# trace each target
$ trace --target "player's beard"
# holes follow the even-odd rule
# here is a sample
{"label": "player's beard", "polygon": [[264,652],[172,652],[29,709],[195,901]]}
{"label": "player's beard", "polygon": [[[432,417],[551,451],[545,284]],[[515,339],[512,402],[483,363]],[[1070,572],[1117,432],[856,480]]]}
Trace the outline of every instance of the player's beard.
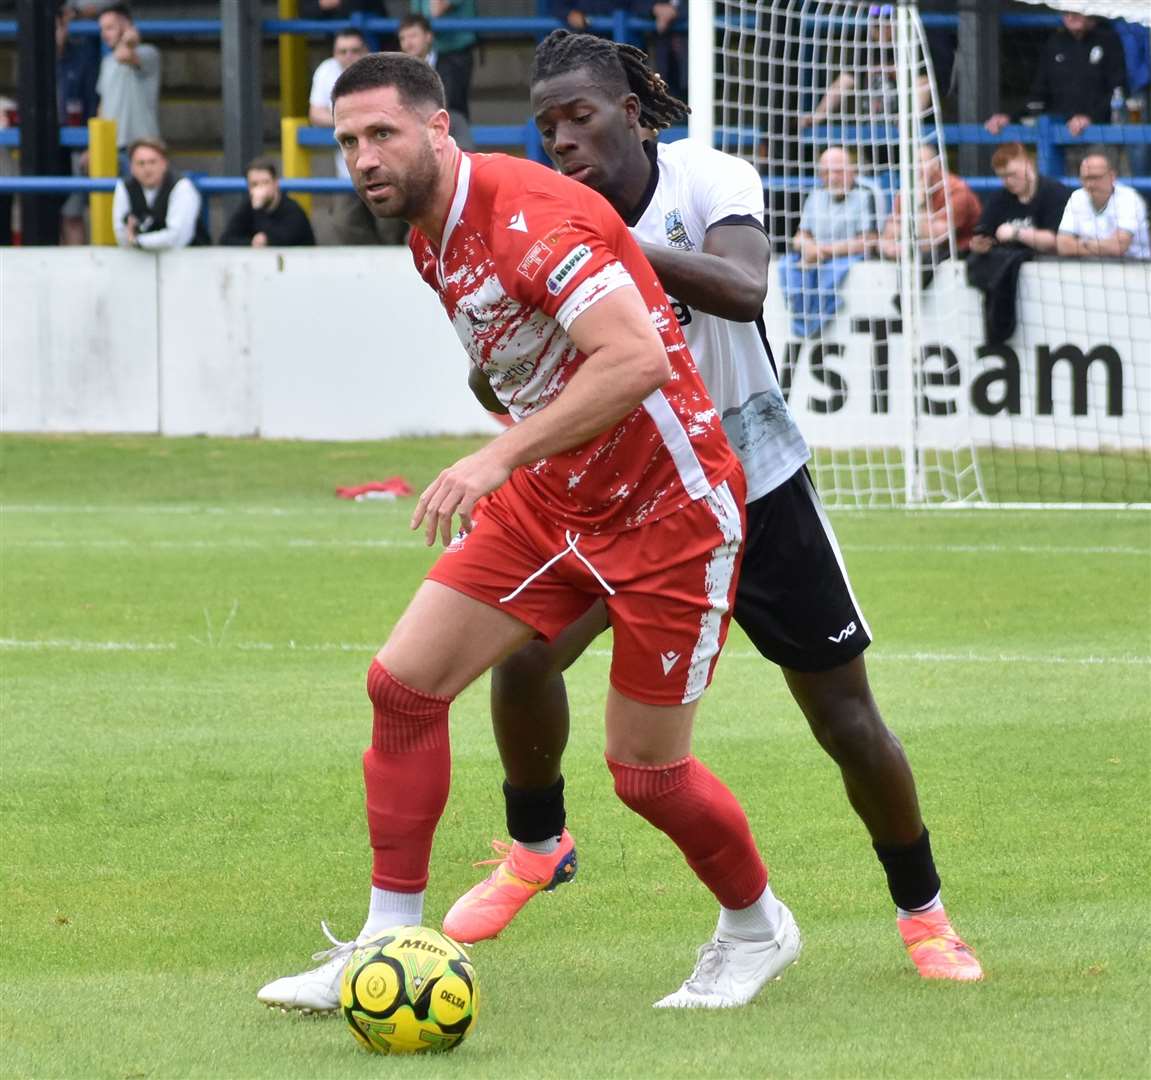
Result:
{"label": "player's beard", "polygon": [[398,178],[392,179],[393,194],[385,200],[372,200],[367,197],[365,189],[361,191],[361,197],[373,215],[383,219],[401,218],[409,222],[416,218],[433,199],[438,180],[439,166],[435,151],[429,138],[424,144],[419,155],[402,179]]}

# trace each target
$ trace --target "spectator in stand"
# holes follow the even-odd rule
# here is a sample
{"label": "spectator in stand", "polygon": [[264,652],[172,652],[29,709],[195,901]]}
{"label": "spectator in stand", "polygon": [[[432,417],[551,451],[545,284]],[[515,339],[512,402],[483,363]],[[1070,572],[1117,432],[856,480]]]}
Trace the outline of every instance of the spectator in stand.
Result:
{"label": "spectator in stand", "polygon": [[115,0],[68,0],[67,7],[71,16],[87,20],[95,19],[112,4]]}
{"label": "spectator in stand", "polygon": [[[70,39],[69,32],[74,10],[68,3],[58,5],[56,16],[57,82],[58,121],[61,126],[82,126],[97,113],[99,104],[96,86],[101,63],[99,44],[96,38]],[[86,240],[84,219],[87,197],[85,193],[73,192],[61,204],[61,243],[68,245],[83,245]],[[82,168],[83,153],[61,147],[60,175],[84,176],[86,169]]]}
{"label": "spectator in stand", "polygon": [[[335,82],[343,71],[369,52],[365,37],[359,30],[347,29],[337,32],[334,38],[332,56],[321,62],[314,72],[309,98],[309,121],[314,126],[331,127],[333,123],[331,96]],[[337,198],[336,241],[342,245],[398,244],[403,242],[407,227],[397,219],[376,219],[353,192]],[[334,154],[335,176],[350,183],[350,178],[343,154],[336,150]]]}
{"label": "spectator in stand", "polygon": [[[1126,70],[1122,44],[1113,29],[1089,16],[1069,12],[1062,15],[1062,24],[1042,47],[1039,63],[1026,106],[1026,115],[1049,114],[1065,120],[1069,134],[1078,137],[1089,124],[1108,124],[1111,120],[1111,102],[1117,88],[1122,93],[1126,83]],[[1078,167],[1084,152],[1080,147],[1070,146],[1065,149],[1064,167],[1070,173]],[[1012,119],[1008,113],[993,114],[984,124],[991,134],[998,134]]]}
{"label": "spectator in stand", "polygon": [[839,289],[851,266],[876,250],[881,216],[881,203],[875,189],[859,180],[852,155],[845,148],[833,147],[824,151],[818,162],[819,185],[807,198],[792,244],[793,252],[785,257],[780,268],[781,285],[792,316],[792,329],[798,337],[812,336],[834,317],[841,305]]}
{"label": "spectator in stand", "polygon": [[[891,5],[873,5],[869,10],[866,24],[855,47],[846,46],[842,60],[851,69],[842,71],[836,76],[810,114],[799,117],[800,129],[834,121],[849,123],[868,120],[878,122],[894,122],[898,114],[897,72],[895,55],[893,9]],[[931,83],[926,73],[919,73],[915,80],[917,110],[923,114],[931,106]],[[853,100],[853,109],[845,110],[843,105],[846,100]]]}
{"label": "spectator in stand", "polygon": [[116,121],[117,130],[117,146],[122,151],[140,140],[158,140],[160,136],[158,109],[161,74],[161,55],[154,46],[142,43],[129,8],[124,3],[112,3],[99,15],[99,24],[102,41],[110,51],[102,59],[97,86],[100,97],[100,117]]}
{"label": "spectator in stand", "polygon": [[[950,257],[952,238],[959,255],[965,255],[969,251],[975,228],[981,216],[981,202],[965,181],[951,173],[944,175],[944,166],[934,145],[924,144],[918,154],[915,215],[916,219],[916,234],[922,259],[921,288],[927,288],[933,278],[935,265]],[[901,220],[904,212],[904,192],[895,196],[893,209],[880,238],[880,252],[885,259],[899,260]],[[900,305],[898,292],[894,299],[897,309]]]}
{"label": "spectator in stand", "polygon": [[361,14],[369,16],[383,16],[387,14],[385,4],[379,0],[311,0],[303,5],[301,12],[303,18],[330,20],[344,20],[355,14]]}
{"label": "spectator in stand", "polygon": [[[423,15],[409,14],[400,21],[398,29],[399,50],[406,54],[425,61],[438,71],[438,53],[435,46],[435,35],[428,20]],[[450,132],[460,149],[471,153],[477,149],[468,120],[460,113],[449,106]]]}
{"label": "spectator in stand", "polygon": [[1035,252],[1050,253],[1056,249],[1056,234],[1071,192],[1056,180],[1039,176],[1030,155],[1020,143],[1001,144],[992,157],[992,167],[1004,186],[988,197],[970,245],[971,254],[967,266],[968,282],[984,293],[984,340],[992,345],[1007,341],[1014,332],[1016,324],[1018,275],[1021,267]]}
{"label": "spectator in stand", "polygon": [[1115,257],[1143,260],[1151,258],[1147,206],[1135,189],[1116,181],[1115,161],[1105,147],[1090,147],[1080,166],[1081,187],[1071,194],[1058,229],[1056,251],[1061,256],[1093,258]]}
{"label": "spectator in stand", "polygon": [[201,197],[191,181],[171,170],[165,145],[157,139],[140,139],[129,148],[130,177],[117,181],[113,197],[113,227],[119,246],[137,248],[153,252],[207,243],[207,236],[200,219]]}
{"label": "spectator in stand", "polygon": [[[470,30],[436,31],[437,55],[435,68],[444,86],[446,109],[460,113],[470,124],[470,95],[477,35]],[[410,0],[409,9],[411,14],[423,15],[433,26],[438,18],[476,18],[476,0]]]}
{"label": "spectator in stand", "polygon": [[295,201],[281,192],[276,165],[270,159],[253,160],[246,170],[248,197],[234,212],[218,242],[226,246],[277,247],[315,245],[315,238],[306,213]]}
{"label": "spectator in stand", "polygon": [[[1147,124],[1151,119],[1151,92],[1151,28],[1123,19],[1114,19],[1112,25],[1123,46],[1127,79],[1126,122],[1133,125]],[[1128,145],[1127,156],[1132,175],[1144,175],[1151,170],[1151,146],[1145,145]]]}
{"label": "spectator in stand", "polygon": [[1017,244],[1041,253],[1052,253],[1055,249],[1056,234],[1071,192],[1057,180],[1039,176],[1034,163],[1023,145],[1013,142],[999,146],[992,158],[992,168],[1004,186],[988,197],[970,244],[970,251],[984,255],[997,245]]}

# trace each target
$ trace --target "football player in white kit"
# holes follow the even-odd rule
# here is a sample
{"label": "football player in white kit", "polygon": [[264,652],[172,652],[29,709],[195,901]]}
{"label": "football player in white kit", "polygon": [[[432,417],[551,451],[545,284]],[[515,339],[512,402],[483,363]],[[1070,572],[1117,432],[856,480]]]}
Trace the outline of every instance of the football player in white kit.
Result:
{"label": "football player in white kit", "polygon": [[[781,393],[762,320],[771,249],[763,225],[763,186],[753,165],[690,140],[659,144],[646,136],[685,118],[687,105],[675,98],[638,48],[557,29],[537,49],[531,80],[532,109],[546,152],[558,170],[600,192],[627,222],[660,279],[747,477],[747,537],[733,616],[763,656],[776,664],[820,744],[840,767],[849,800],[868,830],[896,907],[899,931],[921,976],[969,981],[983,977],[979,961],[951,926],[940,899],[940,885],[911,770],[899,741],[884,723],[870,690],[863,655],[872,634],[851,589],[838,544],[804,465],[810,454]],[[511,845],[495,842],[501,857],[491,875],[459,899],[443,921],[446,933],[468,943],[498,935],[532,896],[572,879],[576,865],[574,841],[566,830],[561,759],[570,726],[562,673],[609,624],[601,604],[552,642],[534,641],[493,670],[491,700],[494,727],[506,777],[504,788]],[[681,993],[707,998],[712,960],[702,955]],[[496,405],[479,370],[473,369],[472,388],[489,407]],[[719,926],[717,938],[739,939],[739,926]]]}

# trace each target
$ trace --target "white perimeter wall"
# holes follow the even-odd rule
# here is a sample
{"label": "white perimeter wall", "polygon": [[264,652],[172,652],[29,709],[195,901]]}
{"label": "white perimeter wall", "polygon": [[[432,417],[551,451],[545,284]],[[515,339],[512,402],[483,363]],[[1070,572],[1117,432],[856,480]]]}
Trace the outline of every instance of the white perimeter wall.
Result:
{"label": "white perimeter wall", "polygon": [[[405,434],[492,432],[499,428],[474,401],[466,388],[467,360],[433,293],[418,278],[406,248],[287,249],[278,252],[212,249],[188,250],[156,256],[134,251],[94,248],[0,250],[0,426],[6,431],[109,431],[361,440]],[[967,441],[1064,447],[1151,446],[1151,264],[1044,262],[1023,267],[1020,327],[1007,349],[982,357],[980,299],[962,280],[962,266],[946,265],[925,295],[919,347],[927,347],[921,389],[936,414],[917,417],[920,444],[946,446]],[[891,266],[866,262],[853,268],[844,291],[844,307],[818,343],[793,339],[774,268],[765,313],[769,338],[799,421],[811,443],[828,446],[900,444],[909,425],[910,378],[900,317],[890,303],[897,283]],[[1121,369],[1121,414],[1110,416],[1106,363],[1083,364],[1087,383],[1075,416],[1074,349],[1086,355],[1100,347],[1113,351]],[[1041,358],[1067,346],[1073,359],[1049,364],[1052,407],[1043,408]]]}

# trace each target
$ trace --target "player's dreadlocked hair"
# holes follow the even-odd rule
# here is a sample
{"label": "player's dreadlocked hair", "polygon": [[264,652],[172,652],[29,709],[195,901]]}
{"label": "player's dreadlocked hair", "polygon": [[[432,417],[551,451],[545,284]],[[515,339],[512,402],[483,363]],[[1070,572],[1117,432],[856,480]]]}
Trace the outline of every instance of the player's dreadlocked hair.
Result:
{"label": "player's dreadlocked hair", "polygon": [[627,44],[617,43],[592,35],[557,29],[549,34],[536,49],[531,75],[531,84],[586,67],[605,84],[637,95],[641,109],[639,123],[646,128],[662,129],[684,119],[691,110],[687,104],[670,94],[665,80],[649,66],[647,55],[642,50]]}

